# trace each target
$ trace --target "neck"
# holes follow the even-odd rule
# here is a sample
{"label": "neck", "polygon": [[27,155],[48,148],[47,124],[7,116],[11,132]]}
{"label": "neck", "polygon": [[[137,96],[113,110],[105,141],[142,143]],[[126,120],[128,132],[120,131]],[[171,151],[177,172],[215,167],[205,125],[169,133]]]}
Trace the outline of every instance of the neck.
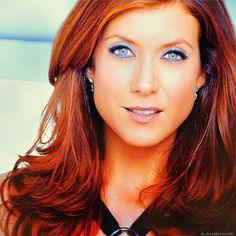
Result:
{"label": "neck", "polygon": [[[130,145],[126,143],[111,130],[107,127],[105,130],[105,145],[104,176],[105,200],[114,195],[121,198],[126,202],[132,202],[138,205],[139,199],[139,195],[142,190],[152,185],[157,184],[160,179],[162,171],[165,165],[166,160],[168,151],[167,146],[169,147],[170,145],[159,144],[155,146],[143,147],[139,147]],[[152,200],[152,197],[147,197],[146,200],[144,198],[145,205],[149,205]],[[118,189],[121,194],[115,193]]]}

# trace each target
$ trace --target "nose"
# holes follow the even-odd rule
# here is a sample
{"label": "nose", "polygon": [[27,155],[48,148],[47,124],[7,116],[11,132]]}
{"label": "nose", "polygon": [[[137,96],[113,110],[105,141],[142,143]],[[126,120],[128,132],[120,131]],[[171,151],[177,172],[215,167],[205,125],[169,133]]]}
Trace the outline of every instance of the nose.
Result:
{"label": "nose", "polygon": [[151,56],[148,56],[144,58],[138,63],[136,73],[132,81],[131,87],[131,91],[137,93],[141,94],[141,95],[145,96],[149,95],[153,93],[157,93],[158,89],[157,69],[156,67],[155,69],[155,62],[152,58]]}

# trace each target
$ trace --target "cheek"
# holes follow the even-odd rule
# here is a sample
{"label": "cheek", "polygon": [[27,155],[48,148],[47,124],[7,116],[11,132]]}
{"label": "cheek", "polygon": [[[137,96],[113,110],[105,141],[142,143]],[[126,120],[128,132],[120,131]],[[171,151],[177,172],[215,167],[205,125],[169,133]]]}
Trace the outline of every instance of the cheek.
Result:
{"label": "cheek", "polygon": [[190,102],[191,104],[194,98],[194,80],[191,84],[189,81],[185,83],[174,83],[170,86],[168,88],[168,95],[172,102],[179,103],[180,103],[179,105],[183,103],[187,103]]}
{"label": "cheek", "polygon": [[190,112],[193,106],[194,100],[194,91],[196,87],[196,80],[198,72],[198,68],[196,67],[191,66],[187,67],[184,67],[177,70],[165,70],[162,74],[162,78],[166,78],[162,81],[162,87],[164,95],[167,99],[174,110],[178,110],[185,111],[188,113]]}
{"label": "cheek", "polygon": [[117,63],[111,55],[109,60],[107,56],[100,56],[96,59],[97,63],[95,64],[94,85],[94,101],[97,109],[101,116],[106,120],[106,116],[111,116],[111,113],[117,110],[116,106],[121,105],[121,101],[119,99],[123,94],[129,90],[129,83],[133,69],[132,66],[120,61]]}
{"label": "cheek", "polygon": [[182,88],[178,90],[177,90],[174,92],[173,92],[171,100],[172,105],[173,113],[178,114],[179,117],[183,117],[185,119],[186,116],[188,116],[192,109],[194,104],[194,93],[192,89],[190,88]]}
{"label": "cheek", "polygon": [[99,62],[96,64],[95,77],[95,82],[98,89],[96,89],[100,91],[105,89],[114,92],[119,90],[124,91],[124,89],[128,89],[129,88],[130,78],[132,78],[132,74],[134,73],[135,67],[134,63],[129,61],[130,62],[119,60],[110,55],[104,55],[106,56],[101,56],[95,61]]}

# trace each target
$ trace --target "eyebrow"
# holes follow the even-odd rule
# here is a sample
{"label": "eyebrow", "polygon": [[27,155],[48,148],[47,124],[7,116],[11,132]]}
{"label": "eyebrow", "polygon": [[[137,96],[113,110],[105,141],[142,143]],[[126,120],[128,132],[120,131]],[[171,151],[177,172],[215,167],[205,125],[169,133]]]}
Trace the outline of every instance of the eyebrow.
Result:
{"label": "eyebrow", "polygon": [[[176,39],[167,43],[162,45],[161,47],[165,48],[168,47],[174,46],[176,45],[185,44],[191,48],[192,50],[193,48],[193,47],[191,43],[186,40],[182,38],[177,38],[179,39]],[[104,38],[105,41],[110,39],[113,38],[120,38],[122,40],[137,46],[141,46],[139,44],[131,39],[128,38],[122,35],[118,34],[114,34]]]}
{"label": "eyebrow", "polygon": [[114,34],[109,36],[103,39],[105,40],[105,41],[110,39],[113,38],[118,38],[122,39],[122,40],[132,44],[135,45],[140,46],[138,43],[122,35],[118,34]]}

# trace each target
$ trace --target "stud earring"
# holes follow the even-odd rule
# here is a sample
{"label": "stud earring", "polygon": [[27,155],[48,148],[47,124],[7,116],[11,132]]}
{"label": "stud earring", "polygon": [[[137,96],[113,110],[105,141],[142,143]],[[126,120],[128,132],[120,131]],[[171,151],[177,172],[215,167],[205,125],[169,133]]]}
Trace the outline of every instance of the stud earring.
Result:
{"label": "stud earring", "polygon": [[91,92],[94,92],[94,82],[92,78],[88,78],[89,82],[90,80],[91,86]]}
{"label": "stud earring", "polygon": [[196,88],[195,91],[194,98],[194,102],[196,100],[198,96],[197,91],[198,93],[199,88]]}

